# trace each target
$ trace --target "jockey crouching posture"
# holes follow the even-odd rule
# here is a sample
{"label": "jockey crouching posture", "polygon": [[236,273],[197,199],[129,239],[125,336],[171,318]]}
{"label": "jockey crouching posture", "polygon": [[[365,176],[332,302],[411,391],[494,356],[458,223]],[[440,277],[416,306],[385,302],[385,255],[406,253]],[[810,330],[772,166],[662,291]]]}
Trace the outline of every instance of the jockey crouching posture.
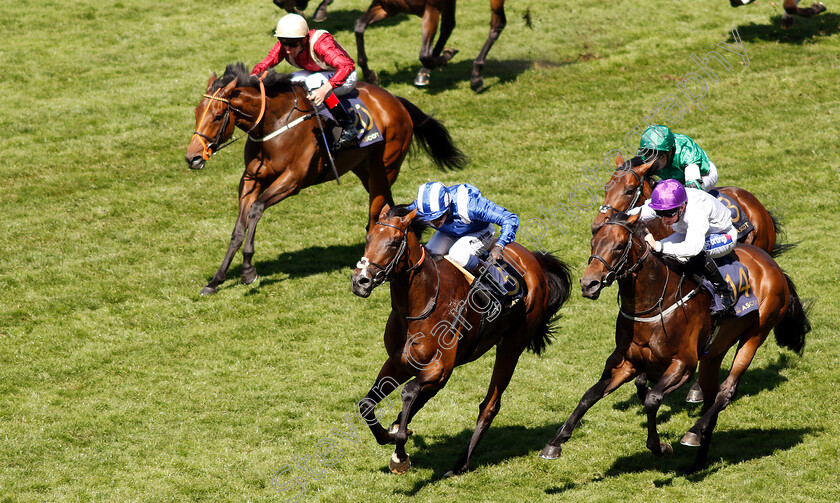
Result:
{"label": "jockey crouching posture", "polygon": [[730,284],[724,280],[714,260],[732,252],[736,246],[737,232],[732,223],[730,211],[718,200],[704,191],[692,188],[684,188],[679,180],[668,179],[656,185],[650,199],[643,205],[628,212],[631,215],[640,213],[640,220],[647,221],[659,217],[676,232],[658,242],[649,232],[645,235],[645,240],[654,252],[669,256],[683,263],[687,263],[694,269],[704,270],[704,275],[721,295],[723,309],[712,314],[722,314],[729,310],[736,300]]}
{"label": "jockey crouching posture", "polygon": [[[407,209],[417,209],[417,219],[429,223],[437,231],[425,246],[430,254],[443,255],[447,253],[451,259],[479,279],[485,271],[503,296],[509,292],[505,275],[498,265],[488,263],[478,257],[492,247],[490,251],[490,258],[493,262],[502,261],[505,246],[514,240],[519,224],[519,218],[513,213],[483,197],[479,189],[469,184],[460,184],[449,187],[440,182],[430,182],[420,186],[417,193],[417,198]],[[501,229],[499,239],[493,244],[495,230],[493,224],[499,225]]]}
{"label": "jockey crouching posture", "polygon": [[718,179],[717,169],[703,149],[687,135],[674,133],[667,127],[663,125],[655,125],[648,127],[642,135],[638,154],[645,162],[657,158],[662,158],[654,172],[661,180],[674,179],[686,186],[708,191],[714,187]]}
{"label": "jockey crouching posture", "polygon": [[340,137],[332,147],[337,150],[354,143],[356,139],[355,118],[351,107],[342,102],[338,97],[346,95],[355,88],[357,77],[354,61],[326,30],[310,30],[304,18],[296,14],[288,14],[279,19],[274,35],[278,40],[264,60],[253,68],[251,75],[257,75],[278,64],[280,60],[284,59],[293,66],[303,70],[293,73],[292,81],[303,82],[309,98],[316,107],[325,104],[342,129]]}

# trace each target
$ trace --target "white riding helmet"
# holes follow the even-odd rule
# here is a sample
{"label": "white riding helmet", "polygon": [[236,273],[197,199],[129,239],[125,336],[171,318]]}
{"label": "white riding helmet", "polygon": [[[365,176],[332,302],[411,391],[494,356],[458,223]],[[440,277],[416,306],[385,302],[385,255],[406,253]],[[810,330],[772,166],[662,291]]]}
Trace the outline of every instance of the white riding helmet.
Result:
{"label": "white riding helmet", "polygon": [[303,17],[297,14],[287,14],[279,19],[274,35],[276,38],[305,38],[309,32],[309,29],[307,23]]}

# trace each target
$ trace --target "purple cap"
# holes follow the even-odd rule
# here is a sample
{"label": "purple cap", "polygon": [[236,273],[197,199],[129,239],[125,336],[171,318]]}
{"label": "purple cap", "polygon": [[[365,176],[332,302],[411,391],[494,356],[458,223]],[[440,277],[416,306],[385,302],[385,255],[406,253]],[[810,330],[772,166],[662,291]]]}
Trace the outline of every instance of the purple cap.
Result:
{"label": "purple cap", "polygon": [[651,196],[650,208],[656,211],[668,210],[679,207],[687,201],[687,195],[684,187],[678,180],[668,179],[661,182],[656,185]]}

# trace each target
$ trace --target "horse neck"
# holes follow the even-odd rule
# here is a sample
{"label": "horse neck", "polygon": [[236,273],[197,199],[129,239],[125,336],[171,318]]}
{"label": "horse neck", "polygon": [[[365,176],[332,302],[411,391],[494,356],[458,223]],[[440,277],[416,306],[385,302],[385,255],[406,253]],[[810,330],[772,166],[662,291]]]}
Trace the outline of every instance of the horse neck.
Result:
{"label": "horse neck", "polygon": [[[662,260],[651,253],[647,253],[638,268],[626,277],[619,280],[619,297],[624,310],[628,312],[640,312],[652,308],[659,302],[663,295],[667,298],[676,290],[680,276],[672,271]],[[630,263],[635,264],[639,261],[641,255],[638,247],[634,246],[628,258]],[[641,251],[642,255],[646,251]]]}
{"label": "horse neck", "polygon": [[[391,290],[392,308],[404,317],[411,317],[421,315],[437,295],[439,286],[439,281],[437,265],[431,257],[423,249],[418,239],[411,235],[409,239],[409,266],[403,271],[395,275],[391,282]],[[415,269],[407,270],[414,265],[425,255],[421,265]]]}
{"label": "horse neck", "polygon": [[[245,131],[250,131],[252,136],[259,137],[270,133],[280,127],[288,114],[294,107],[296,91],[285,93],[280,93],[271,97],[263,95],[258,88],[244,87],[239,89],[241,94],[231,103],[248,116],[236,114],[236,126]],[[265,109],[259,124],[254,124],[260,114],[263,103],[265,99]]]}

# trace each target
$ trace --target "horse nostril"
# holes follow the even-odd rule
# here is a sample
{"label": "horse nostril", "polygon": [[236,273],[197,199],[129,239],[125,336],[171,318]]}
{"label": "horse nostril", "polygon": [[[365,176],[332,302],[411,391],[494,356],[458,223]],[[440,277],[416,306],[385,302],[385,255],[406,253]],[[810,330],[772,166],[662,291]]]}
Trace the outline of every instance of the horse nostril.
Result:
{"label": "horse nostril", "polygon": [[370,278],[366,277],[367,276],[363,276],[357,280],[357,283],[361,286],[367,286],[371,282]]}

